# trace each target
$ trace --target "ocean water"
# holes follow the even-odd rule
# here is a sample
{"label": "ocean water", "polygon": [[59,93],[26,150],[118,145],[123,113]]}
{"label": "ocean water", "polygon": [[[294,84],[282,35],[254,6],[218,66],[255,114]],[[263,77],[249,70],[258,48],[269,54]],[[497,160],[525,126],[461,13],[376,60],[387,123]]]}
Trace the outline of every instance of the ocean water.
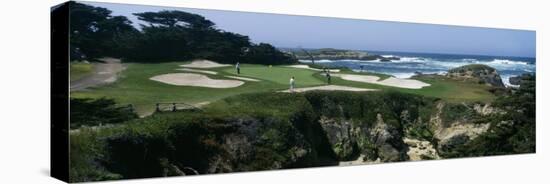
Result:
{"label": "ocean water", "polygon": [[[392,52],[368,52],[372,54],[376,54],[388,57],[393,56],[399,57],[401,60],[393,60],[390,62],[381,62],[378,60],[367,61],[359,60],[318,60],[315,64],[330,66],[347,67],[355,71],[360,71],[362,66],[364,71],[388,74],[400,78],[409,78],[415,74],[415,72],[420,72],[424,74],[444,74],[450,69],[461,66],[471,64],[484,64],[495,68],[501,76],[504,84],[510,86],[509,77],[520,75],[524,73],[536,73],[536,58],[516,57],[494,56],[464,55],[440,54],[414,53]],[[306,60],[299,61],[305,63],[309,63],[312,61]]]}

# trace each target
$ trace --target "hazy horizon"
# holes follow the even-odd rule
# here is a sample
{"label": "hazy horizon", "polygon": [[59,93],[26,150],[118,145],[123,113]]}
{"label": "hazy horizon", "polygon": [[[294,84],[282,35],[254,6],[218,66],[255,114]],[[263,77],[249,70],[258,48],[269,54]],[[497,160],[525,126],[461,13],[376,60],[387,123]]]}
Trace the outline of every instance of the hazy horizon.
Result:
{"label": "hazy horizon", "polygon": [[216,24],[216,28],[248,36],[255,43],[265,42],[280,48],[329,48],[389,52],[401,52],[470,55],[520,57],[536,58],[536,32],[534,31],[440,25],[366,20],[289,15],[212,10],[185,8],[91,2],[82,2],[82,3],[109,9],[114,17],[118,15],[125,16],[131,21],[135,27],[139,28],[139,24],[144,24],[132,13],[147,12],[155,12],[163,10],[178,10],[198,14],[210,20]]}

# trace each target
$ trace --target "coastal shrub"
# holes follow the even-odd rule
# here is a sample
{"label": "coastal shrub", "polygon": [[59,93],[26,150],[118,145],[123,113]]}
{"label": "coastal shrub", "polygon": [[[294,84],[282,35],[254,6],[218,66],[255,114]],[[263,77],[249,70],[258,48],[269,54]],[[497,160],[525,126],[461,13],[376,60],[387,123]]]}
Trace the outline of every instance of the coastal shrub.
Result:
{"label": "coastal shrub", "polygon": [[95,132],[88,129],[81,129],[79,133],[70,135],[69,150],[70,167],[69,170],[69,178],[71,182],[98,181],[107,180],[122,179],[121,175],[110,172],[101,165],[100,161],[104,152],[104,146],[100,140],[100,136]]}
{"label": "coastal shrub", "polygon": [[74,129],[78,128],[82,126],[94,126],[108,124],[112,124],[121,123],[138,117],[131,106],[117,106],[116,102],[112,99],[100,98],[101,99],[79,98],[70,98],[70,128]]}
{"label": "coastal shrub", "polygon": [[496,99],[494,103],[495,107],[502,109],[506,112],[493,117],[488,131],[469,142],[454,149],[450,152],[441,156],[448,157],[483,156],[494,155],[499,155],[517,153],[534,153],[536,150],[536,104],[535,106],[536,98],[535,82],[536,77],[533,75],[525,75],[519,88],[510,91],[506,94]]}

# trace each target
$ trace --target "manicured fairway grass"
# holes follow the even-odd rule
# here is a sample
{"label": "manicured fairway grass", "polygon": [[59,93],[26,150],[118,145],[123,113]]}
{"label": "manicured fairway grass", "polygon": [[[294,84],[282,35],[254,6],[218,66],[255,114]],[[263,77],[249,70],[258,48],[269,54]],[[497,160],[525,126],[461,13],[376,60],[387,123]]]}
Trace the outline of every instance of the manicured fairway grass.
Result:
{"label": "manicured fairway grass", "polygon": [[75,62],[71,62],[70,65],[70,81],[75,81],[89,75],[93,72],[93,65],[89,63]]}
{"label": "manicured fairway grass", "polygon": [[[260,79],[260,82],[255,82],[245,81],[244,85],[234,88],[219,89],[199,87],[175,86],[150,80],[151,77],[162,74],[182,72],[175,69],[186,62],[170,62],[172,63],[148,64],[129,63],[127,69],[123,71],[115,83],[105,86],[84,91],[72,92],[70,97],[81,98],[102,98],[100,97],[114,98],[119,104],[133,104],[136,108],[137,112],[142,115],[152,113],[155,108],[155,103],[162,102],[181,102],[193,104],[208,102],[212,102],[222,98],[239,94],[245,93],[269,91],[276,91],[288,89],[290,77],[286,76],[293,74],[297,79],[296,87],[305,87],[318,85],[322,85],[323,81],[314,77],[314,71],[284,67],[276,67],[268,68],[267,66],[255,65],[242,65],[243,74],[239,76]],[[229,79],[222,76],[226,75],[237,76],[233,67],[222,67],[224,68],[204,69],[219,72],[218,75],[214,75],[204,74],[211,78],[218,79]]]}
{"label": "manicured fairway grass", "polygon": [[[154,64],[128,63],[127,69],[122,72],[117,82],[102,87],[71,93],[71,97],[80,98],[114,98],[119,104],[133,104],[139,114],[144,115],[152,113],[155,108],[155,103],[164,102],[182,102],[192,104],[211,102],[227,97],[245,93],[288,90],[290,77],[295,76],[297,88],[324,85],[327,79],[318,71],[280,66],[269,67],[264,65],[241,64],[241,74],[237,76],[235,68],[231,66],[227,67],[207,69],[202,70],[217,71],[218,75],[203,74],[215,79],[227,79],[226,75],[252,78],[262,80],[258,82],[245,81],[244,85],[238,87],[221,89],[198,87],[176,86],[149,80],[151,77],[162,74],[182,72],[177,70],[181,64],[185,64],[187,62],[171,62]],[[385,90],[394,90],[402,92],[440,98],[452,101],[489,101],[493,99],[493,95],[487,91],[487,87],[482,85],[441,79],[421,78],[420,80],[432,84],[432,86],[419,89],[406,89],[344,80],[333,76],[331,84],[338,85]],[[347,74],[352,71],[342,71]]]}
{"label": "manicured fairway grass", "polygon": [[[239,76],[249,77],[259,79],[263,81],[267,81],[282,85],[288,88],[290,78],[294,76],[296,83],[297,87],[302,87],[322,85],[324,84],[324,81],[320,79],[312,76],[319,72],[316,71],[296,68],[280,66],[275,66],[271,67],[262,65],[252,65],[246,64],[241,66],[241,73]],[[232,67],[221,70],[224,72],[229,73],[236,74],[235,69]]]}

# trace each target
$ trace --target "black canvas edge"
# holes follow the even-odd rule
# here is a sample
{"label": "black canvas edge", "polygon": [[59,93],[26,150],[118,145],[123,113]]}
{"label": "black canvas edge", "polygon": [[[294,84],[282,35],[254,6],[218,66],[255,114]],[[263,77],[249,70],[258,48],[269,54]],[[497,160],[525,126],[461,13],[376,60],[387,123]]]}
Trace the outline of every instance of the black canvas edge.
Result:
{"label": "black canvas edge", "polygon": [[62,181],[69,182],[69,106],[69,25],[70,19],[69,10],[70,2],[66,2],[52,7],[50,13],[50,60],[50,93],[50,122],[51,133],[50,136],[50,176]]}

